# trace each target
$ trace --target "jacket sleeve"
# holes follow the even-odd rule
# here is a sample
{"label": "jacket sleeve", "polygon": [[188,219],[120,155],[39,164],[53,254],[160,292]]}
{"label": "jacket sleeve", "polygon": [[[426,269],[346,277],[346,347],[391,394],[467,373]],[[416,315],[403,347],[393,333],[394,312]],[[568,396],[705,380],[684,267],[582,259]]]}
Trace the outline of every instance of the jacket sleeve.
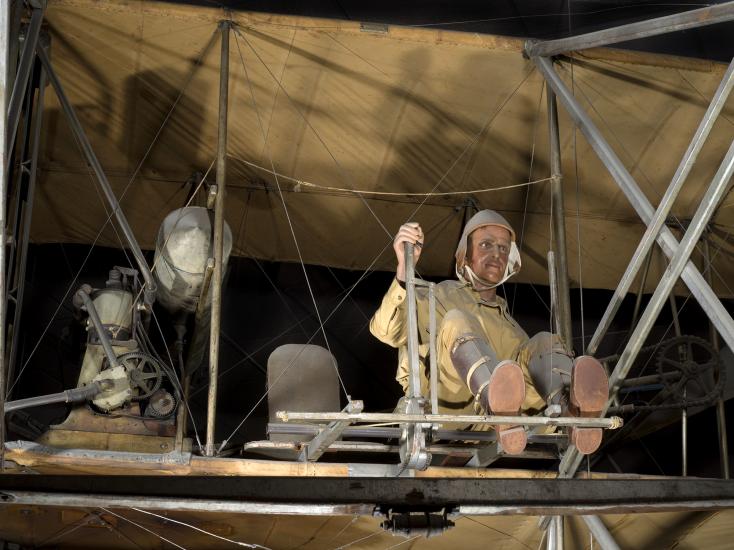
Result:
{"label": "jacket sleeve", "polygon": [[398,283],[397,279],[393,279],[393,282],[384,296],[380,306],[373,316],[370,322],[370,330],[373,335],[384,343],[397,348],[406,344],[407,340],[407,314],[405,304],[407,291]]}

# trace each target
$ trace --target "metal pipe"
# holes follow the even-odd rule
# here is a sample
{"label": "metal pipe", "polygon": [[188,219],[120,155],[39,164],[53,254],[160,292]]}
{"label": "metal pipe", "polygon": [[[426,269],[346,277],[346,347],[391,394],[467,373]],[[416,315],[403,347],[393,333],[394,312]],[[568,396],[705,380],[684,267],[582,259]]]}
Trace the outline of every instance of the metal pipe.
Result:
{"label": "metal pipe", "polygon": [[0,0],[0,164],[0,469],[4,469],[5,429],[4,414],[6,385],[5,344],[6,320],[6,296],[7,290],[5,280],[6,249],[5,244],[7,238],[6,231],[6,221],[8,170],[8,160],[6,152],[8,147],[8,130],[6,117],[8,100],[7,94],[8,86],[9,47],[10,39],[9,32],[10,28],[11,0]]}
{"label": "metal pipe", "polygon": [[418,350],[417,307],[415,289],[414,250],[414,244],[405,242],[404,244],[405,256],[405,280],[407,296],[406,298],[407,306],[407,350],[409,366],[409,397],[421,397],[421,393]]}
{"label": "metal pipe", "polygon": [[226,171],[228,96],[229,64],[229,37],[230,25],[229,21],[222,21],[219,25],[221,36],[220,78],[219,101],[218,140],[216,181],[218,190],[215,202],[214,241],[214,270],[212,280],[212,301],[210,335],[209,372],[209,383],[207,413],[206,456],[214,456],[215,450],[214,443],[217,393],[218,387],[218,369],[221,317],[221,308],[223,273],[223,248]]}
{"label": "metal pipe", "polygon": [[588,417],[500,416],[433,414],[366,413],[351,414],[340,412],[333,412],[317,413],[294,411],[276,411],[276,417],[283,421],[324,422],[351,420],[355,422],[396,423],[481,424],[515,424],[527,426],[569,426],[598,427],[608,429],[616,429],[622,426],[623,422],[621,418],[617,417],[604,418]]}
{"label": "metal pipe", "polygon": [[[688,412],[686,407],[681,408],[681,442],[682,464],[682,476],[687,477],[687,442],[688,420]],[[676,337],[680,337],[682,334],[678,312],[674,294],[671,292],[668,298],[670,306],[674,330]],[[684,385],[682,397],[684,402],[686,401],[687,393],[687,387]],[[679,353],[681,353],[680,348],[684,346],[679,346]]]}
{"label": "metal pipe", "polygon": [[[728,441],[726,425],[726,415],[723,396],[717,400],[717,423],[719,446],[721,469],[722,475],[724,479],[730,479],[728,448]],[[711,258],[709,241],[707,237],[702,238],[705,267],[704,274],[709,285],[713,287],[713,267]],[[718,334],[715,327],[710,322],[710,339],[713,348],[718,352],[720,348]]]}
{"label": "metal pipe", "polygon": [[616,366],[610,378],[610,393],[615,393],[619,390],[618,382],[626,377],[653,325],[663,305],[681,274],[686,264],[690,263],[690,256],[701,236],[716,208],[728,189],[729,181],[734,173],[734,142],[733,140],[726,155],[704,195],[682,240],[668,266]]}
{"label": "metal pipe", "polygon": [[103,391],[103,384],[100,382],[94,382],[88,385],[63,391],[57,393],[6,402],[4,412],[6,413],[27,408],[56,403],[76,403],[88,400],[97,395]]}
{"label": "metal pipe", "polygon": [[[533,60],[572,118],[609,171],[638,214],[647,225],[652,221],[654,212],[653,208],[630,174],[602,136],[598,129],[580,106],[571,92],[566,86],[552,67],[551,61],[545,58],[534,57]],[[694,265],[690,261],[683,270],[682,277],[691,291],[729,346],[734,350],[734,320]],[[658,242],[666,255],[672,258],[678,247],[678,243],[670,230],[663,226],[658,237]]]}
{"label": "metal pipe", "polygon": [[654,242],[660,238],[660,232],[676,199],[724,105],[734,85],[734,59],[732,59],[711,101],[672,180],[644,234],[627,268],[618,285],[617,289],[604,314],[591,340],[588,348],[590,354],[594,354],[607,331],[614,317],[633,282],[643,262],[650,255]]}
{"label": "metal pipe", "polygon": [[105,196],[111,207],[145,281],[144,302],[150,306],[155,301],[156,284],[146,260],[112,189],[105,173],[95,154],[91,145],[72,106],[67,97],[59,79],[54,71],[44,47],[39,46],[36,51],[46,71],[57,96],[66,115],[72,131],[78,140],[86,158],[94,172]]}
{"label": "metal pipe", "polygon": [[[648,253],[640,280],[639,289],[637,294],[630,324],[630,329],[629,334],[631,334],[632,329],[636,324],[638,319],[647,278],[648,276],[652,261],[654,248],[650,248]],[[613,300],[617,297],[615,296]],[[603,339],[603,334],[601,336]]]}
{"label": "metal pipe", "polygon": [[553,251],[548,251],[547,256],[551,305],[551,309],[553,313],[553,320],[555,324],[555,328],[556,332],[560,332],[562,330],[561,325],[561,316],[559,312],[558,297],[558,279],[556,269],[555,255]]}
{"label": "metal pipe", "polygon": [[19,328],[21,320],[23,306],[28,253],[28,249],[37,175],[38,161],[40,147],[46,77],[45,70],[41,66],[40,71],[36,104],[34,111],[35,116],[32,129],[31,160],[27,192],[26,203],[23,209],[23,223],[22,238],[17,283],[16,301],[13,324],[13,336],[9,355],[8,374],[8,381],[13,379],[16,363],[20,332]]}
{"label": "metal pipe", "polygon": [[435,291],[435,283],[430,283],[428,287],[429,295],[429,358],[430,380],[430,388],[431,410],[432,414],[439,414],[438,403],[438,384],[439,370],[437,366],[437,351],[436,346],[437,332],[436,304]]}
{"label": "metal pipe", "polygon": [[546,550],[556,550],[555,543],[556,545],[556,535],[555,531],[557,526],[554,520],[554,517],[550,517],[550,523],[547,525],[545,534],[546,538]]}
{"label": "metal pipe", "polygon": [[32,15],[26,32],[23,50],[11,94],[8,110],[8,140],[6,144],[6,152],[9,157],[14,143],[20,118],[21,107],[31,72],[35,59],[35,53],[40,33],[43,17],[43,8],[33,8]]}
{"label": "metal pipe", "polygon": [[571,351],[573,347],[573,341],[567,255],[564,199],[561,155],[557,105],[555,95],[549,88],[547,95],[549,140],[550,149],[551,191],[551,199],[553,207],[551,213],[553,228],[553,238],[556,261],[557,308],[559,320],[557,329],[567,350]]}
{"label": "metal pipe", "polygon": [[602,550],[620,550],[620,548],[604,524],[598,516],[586,515],[581,515],[582,518],[586,524],[594,539],[599,545]]}
{"label": "metal pipe", "polygon": [[607,45],[637,39],[734,20],[734,1],[648,20],[561,39],[536,42],[530,41],[526,44],[525,50],[529,56],[542,56],[547,57],[574,50],[579,50]]}
{"label": "metal pipe", "polygon": [[558,550],[564,550],[565,533],[564,526],[564,516],[560,515],[554,517],[554,523],[556,524],[555,531],[555,548]]}
{"label": "metal pipe", "polygon": [[119,362],[117,357],[112,347],[109,337],[105,328],[100,319],[93,301],[87,291],[83,288],[76,292],[78,296],[82,299],[84,306],[95,329],[101,345],[110,364],[110,368],[118,366]]}

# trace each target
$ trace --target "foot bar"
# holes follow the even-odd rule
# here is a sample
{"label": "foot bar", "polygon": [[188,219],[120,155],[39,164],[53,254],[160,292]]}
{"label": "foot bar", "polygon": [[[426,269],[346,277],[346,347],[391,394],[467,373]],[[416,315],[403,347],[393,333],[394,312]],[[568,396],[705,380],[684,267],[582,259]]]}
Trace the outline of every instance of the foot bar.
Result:
{"label": "foot bar", "polygon": [[487,424],[491,425],[508,424],[528,426],[556,426],[589,427],[609,429],[619,429],[623,424],[622,417],[598,418],[558,417],[552,418],[537,416],[530,417],[522,416],[500,416],[427,414],[423,415],[380,413],[366,413],[352,414],[340,412],[336,413],[318,413],[283,411],[277,411],[276,416],[284,422],[294,421],[305,422],[324,422],[341,421],[383,423],[427,423],[450,424]]}

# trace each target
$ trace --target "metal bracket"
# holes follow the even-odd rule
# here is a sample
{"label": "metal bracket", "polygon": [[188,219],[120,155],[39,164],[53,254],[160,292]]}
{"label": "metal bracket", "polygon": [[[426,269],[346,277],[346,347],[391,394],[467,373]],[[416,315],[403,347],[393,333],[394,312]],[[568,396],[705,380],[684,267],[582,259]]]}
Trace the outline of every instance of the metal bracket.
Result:
{"label": "metal bracket", "polygon": [[454,527],[454,522],[448,519],[448,513],[445,509],[435,513],[427,511],[415,513],[405,512],[393,512],[393,510],[389,510],[385,513],[386,519],[381,524],[381,528],[396,536],[409,537],[416,537],[421,536],[429,538],[441,535],[448,530]]}
{"label": "metal bracket", "polygon": [[[318,460],[329,447],[333,443],[340,438],[344,430],[354,422],[351,420],[337,420],[331,422],[314,437],[308,444],[304,446],[298,458],[299,462],[313,462]],[[363,409],[363,401],[359,400],[354,400],[349,402],[342,412],[351,413],[360,413]]]}
{"label": "metal bracket", "polygon": [[[426,449],[426,436],[432,427],[430,423],[419,422],[415,423],[401,423],[401,429],[400,448],[399,453],[401,461],[399,468],[399,472],[409,469],[426,470],[430,464],[431,455]],[[403,398],[397,407],[404,414],[416,415],[422,413],[425,401],[421,398]]]}

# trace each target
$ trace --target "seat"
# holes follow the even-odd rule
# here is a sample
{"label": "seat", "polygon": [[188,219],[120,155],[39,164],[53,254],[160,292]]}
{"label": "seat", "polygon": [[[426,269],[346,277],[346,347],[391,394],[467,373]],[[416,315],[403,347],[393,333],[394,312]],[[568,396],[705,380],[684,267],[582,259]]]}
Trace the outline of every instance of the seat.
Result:
{"label": "seat", "polygon": [[[269,422],[279,422],[275,412],[283,410],[302,412],[337,412],[341,410],[336,358],[328,350],[318,345],[304,344],[286,344],[275,349],[268,358],[267,373],[269,391],[268,396]],[[280,434],[273,434],[268,437],[273,441],[285,441],[310,440],[310,436],[299,437],[294,435]]]}

